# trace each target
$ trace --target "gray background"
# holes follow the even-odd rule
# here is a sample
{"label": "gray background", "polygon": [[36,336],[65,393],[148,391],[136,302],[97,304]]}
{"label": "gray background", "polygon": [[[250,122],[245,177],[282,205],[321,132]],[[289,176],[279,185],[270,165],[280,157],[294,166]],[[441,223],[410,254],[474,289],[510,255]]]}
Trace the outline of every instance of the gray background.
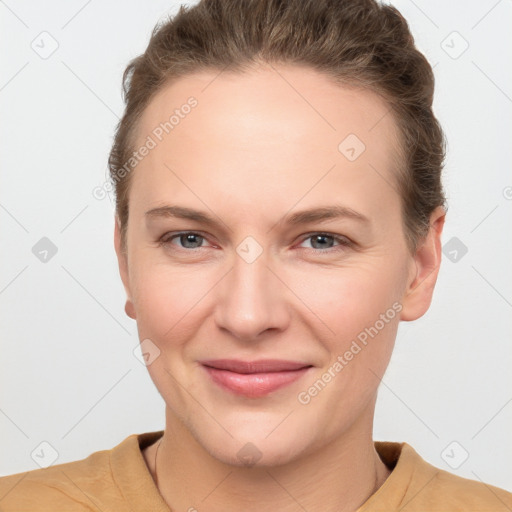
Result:
{"label": "gray background", "polygon": [[[124,296],[113,249],[113,203],[111,194],[92,195],[107,182],[106,162],[115,126],[123,108],[120,92],[121,74],[129,60],[144,50],[154,24],[165,14],[177,11],[178,2],[0,1],[2,43],[0,89],[1,120],[0,261],[1,358],[0,363],[0,474],[19,472],[53,462],[57,463],[80,459],[99,449],[110,449],[130,434],[164,428],[164,405],[144,367],[133,352],[138,342],[135,323],[124,314]],[[512,176],[510,172],[512,120],[512,56],[512,1],[393,1],[408,20],[419,47],[434,67],[437,84],[435,108],[449,142],[445,181],[450,208],[443,238],[445,254],[432,306],[421,320],[400,325],[395,353],[380,388],[375,424],[375,439],[409,442],[430,463],[448,471],[512,490],[512,389],[511,382],[512,236]],[[47,241],[39,242],[46,236],[58,250],[53,256]]]}

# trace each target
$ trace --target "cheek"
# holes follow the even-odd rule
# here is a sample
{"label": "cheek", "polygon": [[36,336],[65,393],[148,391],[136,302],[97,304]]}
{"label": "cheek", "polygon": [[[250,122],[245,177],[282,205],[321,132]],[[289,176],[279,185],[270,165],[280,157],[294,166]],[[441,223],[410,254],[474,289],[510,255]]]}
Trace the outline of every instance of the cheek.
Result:
{"label": "cheek", "polygon": [[319,410],[330,410],[330,421],[326,432],[338,432],[340,427],[359,415],[374,398],[391,356],[399,322],[400,305],[397,285],[391,267],[387,273],[370,266],[361,266],[317,275],[315,281],[301,287],[304,300],[329,329],[325,337],[319,337],[328,354],[322,365],[297,397],[300,404],[311,404]]}
{"label": "cheek", "polygon": [[380,315],[388,312],[386,325],[392,321],[398,323],[398,314],[396,314],[397,302],[400,296],[398,283],[402,280],[401,272],[397,265],[393,266],[383,259],[376,259],[336,268],[319,268],[315,270],[314,280],[312,279],[311,270],[305,269],[301,272],[288,273],[287,279],[291,288],[324,327],[328,338],[334,345],[339,344],[341,349],[349,339],[353,339],[366,328],[372,326],[380,319]]}
{"label": "cheek", "polygon": [[[286,285],[276,280],[276,286],[281,287],[281,299],[283,308],[293,304],[294,316],[298,314],[324,343],[331,353],[342,353],[348,343],[376,323],[381,315],[388,311],[399,296],[398,282],[402,279],[399,266],[381,255],[373,255],[336,266],[306,265],[283,266],[274,270]],[[171,340],[177,344],[194,336],[194,332],[217,307],[215,285],[219,284],[226,270],[222,265],[196,264],[170,265],[165,262],[152,260],[150,256],[142,251],[133,255],[131,272],[134,292],[133,297],[141,339],[149,338],[161,344]]]}
{"label": "cheek", "polygon": [[132,259],[133,263],[132,277],[135,291],[133,298],[136,311],[138,329],[141,339],[146,338],[154,339],[158,343],[163,343],[170,339],[178,341],[187,337],[186,331],[199,320],[198,315],[205,316],[204,309],[208,303],[208,294],[213,288],[218,279],[217,274],[214,269],[194,265],[172,266],[166,263],[156,263],[149,258],[145,259],[140,257]]}

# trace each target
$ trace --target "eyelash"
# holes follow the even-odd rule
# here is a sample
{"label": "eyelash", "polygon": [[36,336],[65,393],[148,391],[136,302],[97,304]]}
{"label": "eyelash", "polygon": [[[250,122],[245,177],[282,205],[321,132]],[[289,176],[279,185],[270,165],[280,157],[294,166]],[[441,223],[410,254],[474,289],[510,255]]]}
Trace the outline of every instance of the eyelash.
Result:
{"label": "eyelash", "polygon": [[[345,250],[353,246],[353,242],[346,237],[324,232],[312,232],[305,235],[301,240],[301,244],[305,241],[316,236],[323,236],[332,238],[339,245],[325,249],[307,248],[300,248],[315,252],[316,254],[323,253],[331,253],[340,249]],[[169,246],[172,240],[185,235],[195,235],[202,238],[203,240],[207,240],[207,237],[199,232],[191,231],[183,231],[185,232],[171,233],[165,233],[158,241],[158,246]],[[198,251],[206,247],[200,247],[189,249],[190,248],[179,247],[178,250],[190,251]]]}

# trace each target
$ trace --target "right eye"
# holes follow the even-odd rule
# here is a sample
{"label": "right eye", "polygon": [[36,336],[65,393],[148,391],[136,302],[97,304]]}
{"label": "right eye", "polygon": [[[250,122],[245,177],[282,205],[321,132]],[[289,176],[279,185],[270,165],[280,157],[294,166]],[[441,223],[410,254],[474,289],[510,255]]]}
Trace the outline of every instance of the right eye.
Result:
{"label": "right eye", "polygon": [[[177,245],[179,249],[191,250],[196,249],[200,249],[204,247],[201,243],[206,242],[206,238],[200,234],[196,232],[188,232],[174,233],[166,233],[160,238],[159,243],[160,244],[168,247]],[[176,239],[179,243],[173,243]]]}

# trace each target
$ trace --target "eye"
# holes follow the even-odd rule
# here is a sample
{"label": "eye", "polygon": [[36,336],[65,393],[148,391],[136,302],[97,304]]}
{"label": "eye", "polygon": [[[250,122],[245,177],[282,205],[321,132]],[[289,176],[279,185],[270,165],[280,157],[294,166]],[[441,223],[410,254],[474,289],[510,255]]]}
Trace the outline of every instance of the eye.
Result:
{"label": "eye", "polygon": [[[177,234],[168,233],[164,234],[159,241],[160,245],[178,245],[178,248],[185,249],[199,249],[204,246],[202,245],[206,240],[206,238],[200,234],[195,232],[182,232]],[[172,243],[176,240],[179,243]]]}
{"label": "eye", "polygon": [[[337,250],[342,247],[349,247],[353,244],[350,240],[342,236],[319,232],[310,234],[301,242],[301,248],[310,249],[317,253],[322,252],[329,252]],[[183,232],[179,233],[166,233],[158,241],[159,245],[170,246],[174,246],[173,248],[188,250],[200,249],[206,247],[205,242],[207,243],[206,237],[197,232]],[[310,247],[306,247],[302,245],[310,240]]]}
{"label": "eye", "polygon": [[[304,247],[306,248],[319,249],[316,252],[335,250],[340,246],[347,247],[351,245],[350,240],[345,237],[334,235],[327,233],[314,233],[307,236],[302,242],[302,244],[308,241],[311,241],[311,247]],[[333,244],[337,243],[337,245]]]}

